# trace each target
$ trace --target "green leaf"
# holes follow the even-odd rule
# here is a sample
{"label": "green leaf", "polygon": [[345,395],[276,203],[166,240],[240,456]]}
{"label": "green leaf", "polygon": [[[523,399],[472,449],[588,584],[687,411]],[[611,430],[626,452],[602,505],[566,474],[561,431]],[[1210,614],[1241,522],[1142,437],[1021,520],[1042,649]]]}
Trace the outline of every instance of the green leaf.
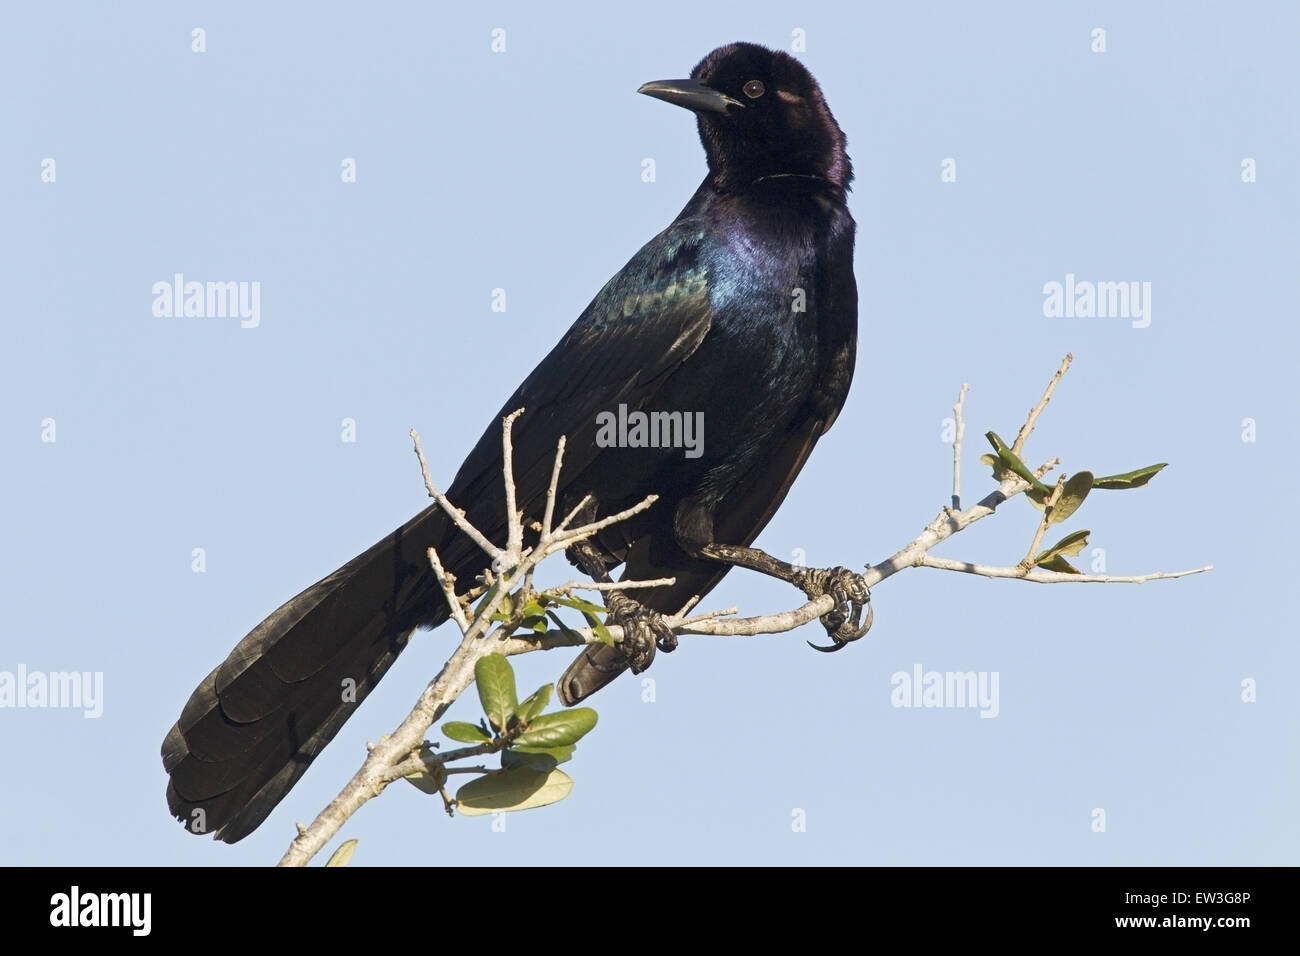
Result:
{"label": "green leaf", "polygon": [[1039,566],[1045,569],[1065,573],[1078,574],[1082,573],[1070,564],[1063,555],[1057,554],[1048,561],[1039,563]]}
{"label": "green leaf", "polygon": [[461,787],[456,796],[458,811],[465,816],[484,815],[500,811],[515,811],[543,806],[557,802],[567,796],[572,789],[573,781],[568,775],[558,769],[542,772],[521,767],[479,777]]}
{"label": "green leaf", "polygon": [[522,702],[517,709],[516,713],[521,723],[527,724],[540,714],[548,704],[553,690],[553,684],[547,684],[540,688]]}
{"label": "green leaf", "polygon": [[1147,484],[1154,475],[1167,466],[1167,463],[1160,463],[1123,474],[1113,475],[1094,479],[1094,487],[1104,489],[1128,489],[1140,487]]}
{"label": "green leaf", "polygon": [[546,608],[550,603],[550,599],[540,596],[538,596],[526,603],[522,609],[525,616],[530,616],[541,615],[545,613]]}
{"label": "green leaf", "polygon": [[547,615],[560,629],[570,644],[577,645],[585,644],[584,640],[579,634],[569,627],[553,612],[548,610]]}
{"label": "green leaf", "polygon": [[554,599],[556,603],[565,606],[588,613],[595,614],[605,614],[607,609],[604,606],[598,605],[580,598],[569,596],[571,597],[558,597]]}
{"label": "green leaf", "polygon": [[1066,480],[1056,504],[1053,508],[1050,519],[1050,524],[1062,523],[1075,513],[1086,498],[1093,486],[1093,476],[1091,472],[1083,471],[1076,473]]}
{"label": "green leaf", "polygon": [[[440,793],[446,784],[447,776],[441,764],[437,764],[433,773],[418,771],[405,775],[404,779],[423,792],[431,795]],[[421,756],[426,760],[433,759],[434,753],[432,748],[427,742],[420,747]],[[482,736],[482,730],[474,725],[462,724],[459,726],[470,727]]]}
{"label": "green leaf", "polygon": [[615,641],[604,623],[597,617],[591,613],[583,611],[583,615],[587,622],[599,639],[609,647],[615,647]]}
{"label": "green leaf", "polygon": [[491,725],[499,731],[505,729],[518,707],[513,669],[504,655],[493,653],[480,658],[475,664],[475,675],[480,701]]}
{"label": "green leaf", "polygon": [[434,795],[438,794],[445,785],[446,780],[445,776],[440,778],[423,772],[413,772],[403,778],[425,794]]}
{"label": "green leaf", "polygon": [[1090,530],[1080,530],[1067,535],[1051,547],[1041,552],[1035,559],[1035,565],[1046,566],[1042,563],[1058,555],[1079,555],[1086,545]]}
{"label": "green leaf", "polygon": [[547,773],[557,765],[571,759],[575,748],[572,744],[566,747],[543,748],[536,747],[513,748],[502,752],[502,768],[507,769],[518,767],[525,767]]}
{"label": "green leaf", "polygon": [[564,745],[566,746],[548,747],[530,746],[514,747],[502,753],[514,752],[519,753],[548,755],[555,758],[557,763],[563,763],[571,760],[576,749],[576,745]]}
{"label": "green leaf", "polygon": [[480,726],[466,722],[451,721],[443,724],[441,729],[446,736],[457,741],[474,744],[489,743],[492,738]]}
{"label": "green leaf", "polygon": [[503,598],[496,612],[489,618],[494,621],[508,621],[514,612],[514,596],[510,594],[506,594]]}
{"label": "green leaf", "polygon": [[521,768],[542,773],[548,773],[558,765],[558,760],[551,756],[543,753],[529,752],[523,752],[517,753],[511,749],[502,752],[501,766],[503,770],[517,769]]}
{"label": "green leaf", "polygon": [[[499,588],[499,584],[493,584],[483,596],[474,610],[473,617],[479,617],[494,598]],[[506,599],[509,600],[509,595]]]}
{"label": "green leaf", "polygon": [[[522,625],[539,633],[545,633],[546,629],[545,616],[545,605],[535,600],[531,600],[518,609]],[[492,615],[491,620],[502,622],[510,620],[516,610],[514,595],[508,595],[503,600],[497,612]]]}
{"label": "green leaf", "polygon": [[349,839],[340,845],[325,864],[326,867],[344,867],[349,863],[355,851],[358,841],[357,839]]}
{"label": "green leaf", "polygon": [[500,765],[507,770],[517,766],[533,767],[531,769],[545,771],[553,769],[557,763],[562,763],[573,760],[573,750],[577,749],[572,743],[566,747],[516,747],[500,752]]}
{"label": "green leaf", "polygon": [[597,714],[592,708],[574,708],[554,713],[542,715],[531,721],[527,730],[515,739],[515,746],[548,748],[573,744],[597,725]]}
{"label": "green leaf", "polygon": [[996,451],[1001,462],[1017,476],[1030,483],[1032,489],[1042,492],[1050,493],[1052,489],[1035,476],[1027,467],[1019,457],[1014,454],[1009,446],[994,432],[990,431],[985,435]]}
{"label": "green leaf", "polygon": [[521,617],[520,622],[522,626],[540,634],[545,634],[547,630],[546,605],[535,598],[527,602],[520,610]]}

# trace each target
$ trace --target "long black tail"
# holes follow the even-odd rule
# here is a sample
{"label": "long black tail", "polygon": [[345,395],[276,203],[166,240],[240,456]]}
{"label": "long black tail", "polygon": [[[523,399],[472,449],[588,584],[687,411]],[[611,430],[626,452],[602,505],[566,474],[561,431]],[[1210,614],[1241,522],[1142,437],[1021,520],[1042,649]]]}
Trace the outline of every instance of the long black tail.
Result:
{"label": "long black tail", "polygon": [[464,566],[485,562],[434,506],[271,614],[236,646],[227,658],[196,688],[162,745],[163,762],[170,779],[166,794],[170,810],[191,832],[210,833],[231,844],[251,833],[284,797],[390,667],[417,625],[438,625],[448,616],[428,563],[427,547],[437,546],[445,564],[467,584],[481,568]]}

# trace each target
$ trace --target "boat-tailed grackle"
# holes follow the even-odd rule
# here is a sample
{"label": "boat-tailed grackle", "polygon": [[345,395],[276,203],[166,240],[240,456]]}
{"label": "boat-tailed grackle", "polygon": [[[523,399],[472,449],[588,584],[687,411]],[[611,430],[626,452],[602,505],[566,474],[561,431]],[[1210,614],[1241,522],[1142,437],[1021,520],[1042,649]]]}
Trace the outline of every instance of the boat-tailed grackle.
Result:
{"label": "boat-tailed grackle", "polygon": [[[601,515],[619,511],[654,493],[655,505],[568,552],[585,573],[604,579],[621,564],[624,579],[676,578],[671,586],[609,594],[610,619],[626,630],[622,645],[585,648],[559,681],[560,699],[571,705],[600,689],[624,669],[641,670],[676,641],[662,619],[712,589],[734,564],[792,581],[811,596],[831,593],[838,606],[822,619],[837,647],[866,631],[858,622],[867,597],[858,577],[842,569],[797,569],[750,547],[786,496],[816,442],[832,426],[848,394],[855,363],[857,306],[853,261],[855,223],[845,203],[852,172],[843,135],[811,74],[791,55],[744,42],[715,49],[684,79],[646,83],[639,91],[694,112],[707,159],[707,176],[676,219],[631,258],[503,406],[502,414],[526,408],[513,427],[517,501],[530,520],[542,512],[558,437],[568,436],[559,501],[571,507],[588,494]],[[385,673],[416,628],[440,625],[449,615],[425,554],[431,545],[466,589],[488,560],[434,505],[271,614],[196,688],[162,746],[170,811],[189,828],[235,843],[261,823]],[[479,529],[499,542],[505,538],[500,418],[495,416],[446,493]],[[355,695],[345,699],[341,687],[355,681]]]}

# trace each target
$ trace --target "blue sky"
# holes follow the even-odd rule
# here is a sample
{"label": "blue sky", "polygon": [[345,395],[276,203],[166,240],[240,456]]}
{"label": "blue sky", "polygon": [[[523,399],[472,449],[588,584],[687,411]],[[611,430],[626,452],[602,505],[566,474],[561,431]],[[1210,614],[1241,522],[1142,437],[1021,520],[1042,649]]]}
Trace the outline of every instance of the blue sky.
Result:
{"label": "blue sky", "polygon": [[[847,138],[853,160],[861,343],[849,402],[758,545],[818,565],[878,562],[916,536],[950,494],[951,452],[941,432],[960,384],[968,381],[966,500],[986,492],[982,432],[1012,435],[1066,351],[1076,357],[1027,454],[1104,474],[1163,460],[1171,465],[1143,491],[1097,493],[1066,528],[1089,527],[1112,575],[1216,565],[1211,575],[1134,586],[1045,586],[914,569],[879,586],[870,637],[835,657],[810,652],[799,635],[692,640],[653,667],[654,702],[627,676],[592,700],[602,719],[568,767],[577,785],[563,804],[510,816],[502,833],[486,817],[446,819],[437,800],[399,786],[361,811],[342,832],[361,841],[354,863],[1294,864],[1297,860],[1296,550],[1298,182],[1296,4],[686,4],[312,6],[310,14],[249,3],[7,6],[1,31],[0,255],[9,299],[1,361],[0,671],[101,673],[102,711],[0,707],[0,863],[269,864],[360,764],[364,742],[392,729],[455,644],[449,629],[422,634],[265,826],[234,848],[186,835],[167,815],[158,746],[195,684],[267,613],[421,509],[426,502],[406,431],[417,426],[444,485],[503,400],[625,260],[674,217],[703,176],[703,157],[689,116],[634,92],[642,81],[684,75],[710,48],[739,38],[789,49],[796,34]],[[178,273],[203,281],[259,282],[259,323],[154,315],[152,286]],[[927,670],[998,674],[999,712],[891,707],[891,674]],[[1150,320],[1044,316],[1045,284],[1075,280],[1150,283]],[[935,552],[964,560],[1013,565],[1027,549],[1038,514],[1020,499]],[[737,571],[706,602],[761,614],[798,603],[784,585]],[[517,658],[521,687],[556,679],[569,654]],[[494,288],[508,291],[505,313],[490,310]],[[470,698],[447,717],[478,719]]]}

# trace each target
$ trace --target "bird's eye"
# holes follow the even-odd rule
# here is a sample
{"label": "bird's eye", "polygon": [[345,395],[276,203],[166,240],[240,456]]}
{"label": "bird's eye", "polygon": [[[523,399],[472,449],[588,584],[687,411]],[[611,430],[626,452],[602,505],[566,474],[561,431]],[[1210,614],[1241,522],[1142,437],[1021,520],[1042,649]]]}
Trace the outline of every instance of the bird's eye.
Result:
{"label": "bird's eye", "polygon": [[765,92],[765,86],[762,81],[756,80],[751,80],[744,85],[743,91],[746,96],[752,99],[756,99],[762,96]]}

